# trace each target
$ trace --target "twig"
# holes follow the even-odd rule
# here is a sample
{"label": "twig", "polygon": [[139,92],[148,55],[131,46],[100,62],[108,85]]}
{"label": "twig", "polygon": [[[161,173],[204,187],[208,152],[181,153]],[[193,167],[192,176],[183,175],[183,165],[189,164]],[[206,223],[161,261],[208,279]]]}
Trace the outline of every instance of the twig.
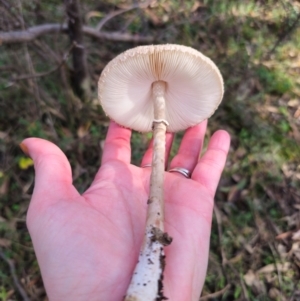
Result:
{"label": "twig", "polygon": [[56,67],[53,68],[48,71],[40,73],[36,73],[28,75],[22,75],[12,79],[14,80],[12,81],[16,81],[21,80],[34,78],[46,76],[56,71],[61,68],[61,67],[66,61],[67,60],[70,53],[75,46],[75,43],[73,43],[69,48],[65,54],[64,54],[63,58]]}
{"label": "twig", "polygon": [[292,294],[289,300],[287,301],[294,301],[292,300],[296,301],[296,299],[294,299],[294,297],[296,294],[298,290],[297,287],[298,289],[298,283],[299,285],[300,281],[299,279],[294,285],[293,293]]}
{"label": "twig", "polygon": [[[134,35],[124,33],[114,32],[99,32],[93,28],[85,26],[83,28],[83,32],[88,35],[96,38],[108,40],[112,41],[133,42],[146,43],[150,43],[154,42],[154,38],[150,36],[146,36]],[[1,34],[0,36],[0,41],[1,39]]]}
{"label": "twig", "polygon": [[64,0],[64,4],[67,18],[68,26],[68,32],[69,38],[71,43],[75,43],[76,47],[72,48],[73,74],[73,88],[77,95],[84,101],[89,101],[91,97],[90,83],[90,79],[87,62],[86,55],[86,51],[84,45],[84,40],[82,28],[82,17],[81,19],[79,0]]}
{"label": "twig", "polygon": [[144,3],[134,4],[130,7],[123,9],[118,10],[113,12],[109,14],[100,21],[96,27],[97,32],[98,31],[102,31],[101,30],[105,24],[106,23],[111,19],[119,15],[127,12],[134,9],[139,8],[145,8],[149,6],[153,0],[149,0]]}
{"label": "twig", "polygon": [[[32,41],[41,36],[45,34],[62,33],[67,33],[67,24],[44,24],[31,27],[26,30],[13,31],[7,32],[0,32],[0,45],[3,44],[21,43],[28,42]],[[95,38],[113,41],[133,42],[148,43],[152,43],[155,38],[148,36],[133,35],[129,34],[116,32],[99,32],[94,28],[87,26],[83,26],[82,30],[84,34]]]}
{"label": "twig", "polygon": [[282,291],[282,277],[280,269],[279,270],[276,258],[276,251],[275,251],[273,246],[269,241],[268,244],[269,248],[271,251],[274,262],[278,278],[279,288],[280,298],[281,300],[283,296]]}
{"label": "twig", "polygon": [[226,257],[226,254],[222,246],[223,245],[222,240],[223,235],[222,234],[222,219],[220,211],[216,204],[214,206],[214,213],[216,217],[217,225],[218,229],[219,245],[221,252],[222,261],[222,265],[225,265],[228,261]]}
{"label": "twig", "polygon": [[13,12],[12,7],[12,5],[6,1],[4,0],[0,0],[1,3],[5,9],[12,17],[16,19],[16,21],[20,23],[21,26],[23,24],[23,20]]}
{"label": "twig", "polygon": [[224,288],[219,291],[203,296],[198,300],[203,301],[205,301],[211,299],[217,298],[225,293],[231,286],[230,284],[227,284]]}
{"label": "twig", "polygon": [[[39,88],[37,84],[37,82],[35,78],[31,78],[33,79],[28,81],[29,85],[33,88],[34,93],[36,102],[35,105],[37,115],[40,115],[40,108],[37,103],[41,103],[40,93],[39,92]],[[27,62],[27,66],[29,71],[31,75],[35,73],[34,65],[33,64],[30,53],[29,52],[27,43],[24,43],[23,46],[25,53],[25,57]],[[25,30],[25,22],[23,16],[23,11],[22,2],[19,0],[18,1],[18,6],[20,13],[20,17],[22,28],[22,30]]]}
{"label": "twig", "polygon": [[222,243],[222,220],[221,213],[216,204],[215,204],[214,208],[214,212],[216,217],[218,228],[219,243],[221,251],[222,261],[222,266],[224,266],[228,265],[231,270],[233,271],[237,278],[238,277],[239,278],[243,293],[244,297],[244,299],[248,301],[249,300],[246,287],[238,272],[228,259],[226,257],[225,251],[223,250]]}
{"label": "twig", "polygon": [[16,272],[16,270],[13,261],[10,259],[8,259],[2,250],[1,248],[0,251],[0,257],[8,264],[10,271],[12,277],[15,285],[18,291],[22,297],[23,299],[23,301],[31,301],[18,279]]}
{"label": "twig", "polygon": [[279,45],[297,28],[297,25],[300,20],[300,14],[299,12],[296,18],[292,24],[286,29],[284,31],[278,38],[276,42],[266,55],[265,58],[265,60],[270,58],[270,57],[274,52]]}

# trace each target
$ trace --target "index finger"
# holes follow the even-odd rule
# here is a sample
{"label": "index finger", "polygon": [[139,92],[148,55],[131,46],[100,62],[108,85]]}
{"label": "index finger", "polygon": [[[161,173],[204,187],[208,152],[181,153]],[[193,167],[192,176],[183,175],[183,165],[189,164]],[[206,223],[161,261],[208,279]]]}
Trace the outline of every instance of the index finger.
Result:
{"label": "index finger", "polygon": [[106,163],[113,160],[118,160],[129,164],[131,159],[131,148],[130,146],[131,130],[120,126],[113,121],[111,121],[108,130],[104,146],[102,157],[102,164]]}

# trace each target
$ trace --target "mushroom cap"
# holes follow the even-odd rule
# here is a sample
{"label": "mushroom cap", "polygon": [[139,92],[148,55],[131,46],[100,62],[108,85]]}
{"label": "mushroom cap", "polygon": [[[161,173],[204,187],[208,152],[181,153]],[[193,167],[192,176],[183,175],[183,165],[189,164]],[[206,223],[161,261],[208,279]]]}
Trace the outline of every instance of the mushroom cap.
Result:
{"label": "mushroom cap", "polygon": [[212,115],[223,98],[223,79],[216,65],[206,56],[192,48],[179,45],[168,44],[162,45],[141,46],[125,51],[109,62],[101,74],[98,85],[98,96],[105,113],[112,119],[121,125],[142,132],[151,132],[154,116],[152,89],[152,84],[156,81],[162,81],[166,82],[165,98],[166,102],[165,107],[166,120],[170,123],[166,131],[175,132],[186,129],[199,123]]}

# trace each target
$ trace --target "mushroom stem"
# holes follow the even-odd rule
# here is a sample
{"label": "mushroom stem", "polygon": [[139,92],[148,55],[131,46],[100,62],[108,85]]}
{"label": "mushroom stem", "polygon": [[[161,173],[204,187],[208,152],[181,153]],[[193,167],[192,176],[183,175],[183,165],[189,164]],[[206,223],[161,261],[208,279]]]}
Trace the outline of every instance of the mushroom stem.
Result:
{"label": "mushroom stem", "polygon": [[163,272],[165,264],[164,246],[169,245],[172,240],[164,230],[164,181],[165,159],[165,141],[167,122],[165,119],[165,95],[166,83],[162,81],[153,82],[152,86],[154,109],[153,134],[154,139],[153,144],[152,171],[150,181],[150,194],[148,204],[146,227],[144,239],[137,264],[128,289],[125,301],[157,301],[164,300],[163,289]]}
{"label": "mushroom stem", "polygon": [[153,95],[154,112],[153,131],[153,144],[152,167],[152,171],[150,181],[150,194],[148,204],[147,220],[146,225],[148,226],[152,225],[152,226],[157,228],[163,232],[164,230],[164,196],[163,191],[164,181],[165,159],[165,151],[166,129],[167,125],[165,119],[165,97],[164,97],[166,85],[165,82],[158,81],[153,83],[152,89]]}

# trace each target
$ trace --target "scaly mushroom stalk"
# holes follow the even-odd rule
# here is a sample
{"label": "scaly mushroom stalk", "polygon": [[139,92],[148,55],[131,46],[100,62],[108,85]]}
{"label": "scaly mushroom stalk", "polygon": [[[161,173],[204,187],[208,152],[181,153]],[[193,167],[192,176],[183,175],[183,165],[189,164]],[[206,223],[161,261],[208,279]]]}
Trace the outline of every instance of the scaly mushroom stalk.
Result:
{"label": "scaly mushroom stalk", "polygon": [[137,264],[126,296],[125,301],[146,301],[163,300],[163,272],[165,264],[164,246],[169,245],[172,240],[164,230],[164,189],[165,149],[165,142],[167,123],[165,119],[165,95],[166,83],[162,81],[157,81],[153,83],[152,88],[154,111],[153,134],[153,146],[152,169],[150,181],[150,194],[148,204],[146,226],[144,239]]}

